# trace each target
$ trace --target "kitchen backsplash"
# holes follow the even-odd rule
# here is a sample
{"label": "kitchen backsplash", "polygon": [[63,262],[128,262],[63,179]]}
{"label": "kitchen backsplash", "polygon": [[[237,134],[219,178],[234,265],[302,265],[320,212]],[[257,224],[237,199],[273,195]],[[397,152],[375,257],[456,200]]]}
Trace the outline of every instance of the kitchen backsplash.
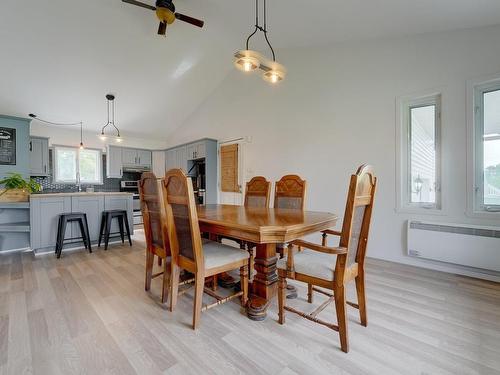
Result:
{"label": "kitchen backsplash", "polygon": [[[77,191],[77,185],[71,185],[54,183],[52,179],[53,172],[52,153],[53,155],[51,148],[49,151],[49,165],[50,177],[35,177],[36,182],[42,185],[43,189],[43,192],[58,192]],[[82,184],[82,190],[84,190],[88,187],[94,187],[94,190],[100,192],[113,192],[120,191],[120,179],[114,179],[106,178],[106,156],[104,153],[102,157],[103,169],[103,185],[88,185]],[[125,181],[128,178],[125,172],[123,178]],[[129,178],[133,178],[130,175]]]}

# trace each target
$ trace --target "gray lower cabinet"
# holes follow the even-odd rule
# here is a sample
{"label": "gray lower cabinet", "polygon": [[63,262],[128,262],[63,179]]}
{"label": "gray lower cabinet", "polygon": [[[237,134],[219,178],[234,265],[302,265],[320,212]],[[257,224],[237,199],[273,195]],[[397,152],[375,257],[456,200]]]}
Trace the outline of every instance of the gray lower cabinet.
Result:
{"label": "gray lower cabinet", "polygon": [[[81,212],[87,215],[88,224],[91,241],[97,241],[99,236],[101,216],[105,206],[104,202],[106,198],[102,195],[95,196],[79,196],[71,197],[72,201],[72,212]],[[80,236],[80,229],[78,223],[72,223],[72,232],[74,236]]]}
{"label": "gray lower cabinet", "polygon": [[[32,249],[39,249],[49,247],[54,247],[56,243],[56,239],[59,215],[63,213],[67,213],[72,211],[72,198],[68,196],[64,196],[62,197],[51,197],[35,199],[31,200],[30,214],[31,228],[31,245]],[[65,238],[72,238],[72,226],[67,226]]]}
{"label": "gray lower cabinet", "polygon": [[30,137],[29,151],[30,173],[31,176],[47,176],[49,173],[49,142],[48,138],[40,137]]}
{"label": "gray lower cabinet", "polygon": [[[91,241],[95,242],[98,240],[103,211],[118,209],[127,210],[131,233],[133,233],[133,199],[131,194],[123,195],[109,195],[96,193],[87,195],[37,196],[32,196],[30,205],[31,239],[31,248],[36,251],[51,251],[55,248],[59,215],[63,213],[82,212],[86,214],[90,233]],[[80,230],[78,223],[73,223],[67,226],[66,230],[65,239],[82,236]],[[117,222],[113,223],[112,232],[118,232],[119,228]]]}
{"label": "gray lower cabinet", "polygon": [[[104,196],[104,210],[127,210],[128,214],[128,218],[131,235],[133,232],[133,199],[131,195],[114,195],[110,196]],[[113,219],[111,231],[112,233],[119,232],[119,228],[117,219]]]}

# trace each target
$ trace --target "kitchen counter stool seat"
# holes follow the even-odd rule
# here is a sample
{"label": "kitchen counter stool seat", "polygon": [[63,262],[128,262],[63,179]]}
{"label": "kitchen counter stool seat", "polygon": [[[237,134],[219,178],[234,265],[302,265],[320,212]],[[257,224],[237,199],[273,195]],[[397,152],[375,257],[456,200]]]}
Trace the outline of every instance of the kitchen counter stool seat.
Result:
{"label": "kitchen counter stool seat", "polygon": [[[64,244],[77,243],[83,241],[85,248],[89,250],[90,254],[92,252],[91,248],[91,244],[88,226],[87,217],[85,213],[75,212],[73,213],[63,213],[59,215],[58,228],[57,232],[56,245],[55,251],[57,258],[60,258]],[[67,224],[73,222],[78,222],[80,230],[81,236],[79,237],[74,237],[66,239],[65,236]],[[72,242],[65,242],[70,241]]]}
{"label": "kitchen counter stool seat", "polygon": [[[98,243],[98,247],[100,247],[104,235],[105,250],[107,250],[109,241],[110,238],[114,238],[120,236],[123,244],[124,242],[124,230],[126,230],[127,236],[130,246],[132,246],[132,241],[131,239],[129,222],[127,212],[126,210],[106,210],[102,212],[100,232]],[[111,232],[111,225],[114,218],[118,219],[119,232]]]}

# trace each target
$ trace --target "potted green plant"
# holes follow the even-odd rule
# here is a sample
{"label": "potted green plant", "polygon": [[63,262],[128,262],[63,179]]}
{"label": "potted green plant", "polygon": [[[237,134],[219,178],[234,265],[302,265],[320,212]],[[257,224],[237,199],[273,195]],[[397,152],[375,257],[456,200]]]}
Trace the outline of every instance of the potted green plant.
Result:
{"label": "potted green plant", "polygon": [[28,179],[24,179],[21,174],[17,173],[8,173],[8,177],[0,180],[0,185],[3,185],[4,189],[0,189],[0,201],[9,202],[25,202],[29,200],[29,195],[32,193],[41,191],[41,185],[36,182],[33,178]]}

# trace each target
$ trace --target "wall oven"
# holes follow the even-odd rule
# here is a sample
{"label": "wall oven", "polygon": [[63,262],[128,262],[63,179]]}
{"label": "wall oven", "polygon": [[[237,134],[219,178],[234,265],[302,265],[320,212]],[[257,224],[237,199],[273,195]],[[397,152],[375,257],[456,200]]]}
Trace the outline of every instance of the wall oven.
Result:
{"label": "wall oven", "polygon": [[143,219],[141,209],[139,190],[139,181],[132,181],[123,180],[121,183],[121,191],[129,192],[133,194],[133,225],[139,225],[143,224]]}

